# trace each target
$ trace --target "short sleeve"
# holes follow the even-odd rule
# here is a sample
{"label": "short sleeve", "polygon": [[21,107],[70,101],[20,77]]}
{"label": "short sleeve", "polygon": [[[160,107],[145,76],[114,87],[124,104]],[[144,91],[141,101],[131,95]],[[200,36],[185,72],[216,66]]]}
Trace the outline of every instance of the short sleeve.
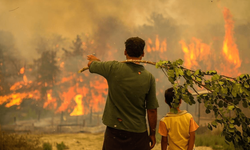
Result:
{"label": "short sleeve", "polygon": [[100,75],[101,75],[107,79],[109,75],[112,70],[113,64],[116,62],[114,61],[108,61],[104,62],[100,61],[94,61],[90,64],[89,71],[92,73],[96,73]]}
{"label": "short sleeve", "polygon": [[166,125],[163,121],[160,121],[159,126],[158,133],[161,135],[166,137],[168,135]]}
{"label": "short sleeve", "polygon": [[151,76],[150,88],[147,95],[146,96],[146,109],[155,109],[159,107],[158,101],[156,97],[156,85],[154,76]]}
{"label": "short sleeve", "polygon": [[190,120],[190,130],[189,128],[190,132],[192,132],[196,131],[199,127],[195,121],[194,121],[192,117]]}

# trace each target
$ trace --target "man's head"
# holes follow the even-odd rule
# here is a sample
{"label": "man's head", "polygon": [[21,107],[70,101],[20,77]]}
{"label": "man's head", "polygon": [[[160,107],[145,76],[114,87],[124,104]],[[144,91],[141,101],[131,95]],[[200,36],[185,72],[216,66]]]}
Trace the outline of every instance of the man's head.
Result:
{"label": "man's head", "polygon": [[[171,107],[172,107],[171,103],[173,102],[174,96],[175,96],[173,87],[170,88],[167,88],[169,89],[165,90],[165,102]],[[180,98],[179,105],[181,103],[181,99]]]}
{"label": "man's head", "polygon": [[142,39],[138,37],[132,37],[128,39],[127,39],[125,43],[125,52],[129,55],[127,56],[134,57],[139,57],[143,55],[144,55],[144,53],[145,41]]}

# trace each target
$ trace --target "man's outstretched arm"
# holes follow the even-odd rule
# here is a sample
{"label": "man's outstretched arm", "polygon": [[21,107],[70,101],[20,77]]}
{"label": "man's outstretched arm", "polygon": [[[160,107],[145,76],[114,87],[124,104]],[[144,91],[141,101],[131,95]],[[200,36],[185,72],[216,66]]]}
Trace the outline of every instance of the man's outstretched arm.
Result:
{"label": "man's outstretched arm", "polygon": [[148,120],[150,131],[149,135],[151,139],[151,143],[150,147],[151,149],[155,146],[156,142],[155,134],[156,132],[157,116],[157,109],[147,109],[148,119]]}
{"label": "man's outstretched arm", "polygon": [[101,60],[96,57],[97,56],[92,55],[88,55],[87,58],[89,60],[88,65],[89,68],[90,66],[90,64],[94,61],[99,61]]}

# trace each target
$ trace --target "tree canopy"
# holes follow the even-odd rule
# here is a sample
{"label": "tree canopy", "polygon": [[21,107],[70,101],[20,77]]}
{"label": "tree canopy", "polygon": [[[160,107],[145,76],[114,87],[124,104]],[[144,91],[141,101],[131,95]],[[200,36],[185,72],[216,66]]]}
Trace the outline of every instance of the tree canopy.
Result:
{"label": "tree canopy", "polygon": [[[177,113],[177,109],[180,99],[191,105],[196,103],[195,99],[191,92],[197,93],[197,103],[203,103],[206,108],[206,113],[214,113],[215,118],[212,122],[208,124],[208,128],[211,130],[216,127],[220,124],[223,128],[222,134],[225,138],[226,143],[232,142],[236,149],[248,149],[250,146],[250,119],[242,111],[238,105],[243,105],[244,108],[250,109],[250,74],[242,74],[235,78],[222,75],[218,74],[216,70],[205,71],[199,70],[191,70],[186,68],[182,66],[183,60],[180,59],[172,62],[168,61],[160,61],[156,63],[156,68],[161,68],[164,73],[173,86],[175,94],[174,102],[170,111]],[[203,94],[199,93],[199,89],[204,89],[209,92]],[[230,111],[234,113],[233,115],[229,115]]]}

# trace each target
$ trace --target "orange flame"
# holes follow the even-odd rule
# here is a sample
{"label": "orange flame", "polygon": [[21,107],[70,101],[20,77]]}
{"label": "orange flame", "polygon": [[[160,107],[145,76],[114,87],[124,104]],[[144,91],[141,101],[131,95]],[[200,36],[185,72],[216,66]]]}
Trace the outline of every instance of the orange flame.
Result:
{"label": "orange flame", "polygon": [[62,94],[63,100],[62,98],[63,103],[61,105],[57,110],[56,112],[61,112],[67,110],[68,106],[71,102],[71,101],[73,98],[73,96],[74,98],[76,94],[75,89],[75,87],[73,86],[72,88],[71,86],[67,92],[63,92]]}
{"label": "orange flame", "polygon": [[100,81],[98,80],[90,82],[90,86],[93,87],[95,87],[93,88],[97,90],[92,90],[91,93],[92,100],[90,102],[90,106],[92,107],[92,111],[94,112],[98,112],[100,110],[100,106],[102,109],[105,103],[105,98],[102,96],[103,94],[106,95],[108,94],[107,90],[106,90],[108,87],[106,80],[105,81],[104,79]]}
{"label": "orange flame", "polygon": [[234,64],[234,68],[236,69],[240,67],[241,65],[241,61],[239,56],[239,52],[236,44],[234,40],[234,35],[233,37],[234,31],[233,33],[234,26],[234,22],[232,18],[232,16],[229,10],[230,9],[224,8],[223,12],[225,23],[225,35],[223,45],[223,53],[225,57],[230,63]]}
{"label": "orange flame", "polygon": [[32,98],[37,99],[41,96],[38,93],[38,91],[32,91],[34,92],[26,93],[15,93],[3,96],[0,96],[0,105],[4,104],[2,103],[9,102],[4,106],[9,107],[10,107],[14,105],[20,105],[23,99],[26,98]]}
{"label": "orange flame", "polygon": [[[201,64],[204,64],[204,66],[207,70],[212,69],[216,69],[220,73],[224,75],[228,75],[232,76],[239,75],[239,73],[238,69],[241,65],[241,62],[238,49],[233,37],[233,31],[234,23],[232,19],[232,16],[230,12],[226,7],[223,12],[224,16],[225,24],[225,34],[222,51],[223,57],[219,57],[215,58],[216,52],[211,47],[212,44],[207,44],[200,42],[202,41],[196,38],[192,38],[192,42],[188,45],[182,40],[179,42],[182,46],[182,50],[184,53],[184,66],[190,69],[197,69],[202,67]],[[225,62],[220,63],[222,62],[221,61],[227,61]],[[214,66],[211,65],[214,64]]]}
{"label": "orange flame", "polygon": [[[184,66],[190,69],[190,68],[197,69],[199,66],[200,68],[199,63],[200,61],[204,61],[208,62],[209,56],[211,54],[210,51],[210,46],[206,44],[201,42],[202,41],[198,39],[193,37],[192,40],[192,41],[187,47],[187,44],[182,39],[179,43],[182,45],[182,49],[184,53]],[[205,69],[210,69],[211,65],[210,63],[209,65],[205,66],[208,67]]]}
{"label": "orange flame", "polygon": [[[28,98],[38,100],[43,102],[42,108],[55,109],[56,114],[60,112],[65,111],[69,113],[73,116],[80,115],[84,115],[90,113],[90,109],[93,112],[98,112],[103,111],[104,106],[105,102],[105,98],[107,94],[107,88],[108,88],[106,80],[100,76],[90,80],[86,78],[90,77],[89,72],[85,72],[81,74],[78,74],[76,69],[76,72],[68,72],[64,62],[63,62],[61,58],[57,58],[58,63],[61,71],[62,76],[58,76],[62,79],[59,81],[55,80],[54,79],[55,83],[41,81],[33,82],[28,80],[28,74],[33,69],[29,68],[27,73],[23,66],[18,73],[18,75],[22,75],[23,81],[17,81],[9,88],[12,93],[4,96],[0,96],[0,105],[4,103],[6,107],[10,107],[14,105],[21,105],[22,101]],[[91,40],[87,43],[82,43],[83,48],[88,48],[95,45],[93,45],[95,40]],[[48,88],[45,95],[41,93],[41,88],[45,88],[44,87]],[[114,59],[113,54],[109,52],[107,58],[108,59]],[[55,85],[57,86],[56,91],[52,91],[51,87]],[[31,86],[37,88],[37,90],[30,90]],[[112,49],[112,46],[108,45],[106,46],[110,49]],[[58,101],[61,101],[61,104],[58,108]],[[22,93],[18,91],[24,91],[26,88],[26,91]],[[42,78],[39,74],[37,78]],[[59,47],[59,45],[55,45],[55,47]],[[53,96],[57,94],[57,97]],[[114,50],[115,52],[118,50]]]}
{"label": "orange flame", "polygon": [[160,36],[156,35],[155,42],[154,44],[153,41],[149,38],[147,41],[147,52],[156,51],[160,51],[162,53],[167,51],[167,43],[166,39],[163,39],[162,43],[161,41],[160,43],[159,37]]}
{"label": "orange flame", "polygon": [[56,99],[52,97],[52,90],[48,90],[47,93],[47,101],[44,103],[43,108],[49,107],[47,106],[52,103],[52,108],[54,108],[55,109],[57,105],[56,100]]}
{"label": "orange flame", "polygon": [[20,74],[24,74],[25,70],[25,68],[23,66],[20,70]]}
{"label": "orange flame", "polygon": [[70,113],[70,116],[74,116],[83,115],[84,113],[83,114],[84,111],[82,103],[82,100],[83,96],[78,94],[79,95],[76,95],[74,99],[77,105],[74,109],[72,113]]}

